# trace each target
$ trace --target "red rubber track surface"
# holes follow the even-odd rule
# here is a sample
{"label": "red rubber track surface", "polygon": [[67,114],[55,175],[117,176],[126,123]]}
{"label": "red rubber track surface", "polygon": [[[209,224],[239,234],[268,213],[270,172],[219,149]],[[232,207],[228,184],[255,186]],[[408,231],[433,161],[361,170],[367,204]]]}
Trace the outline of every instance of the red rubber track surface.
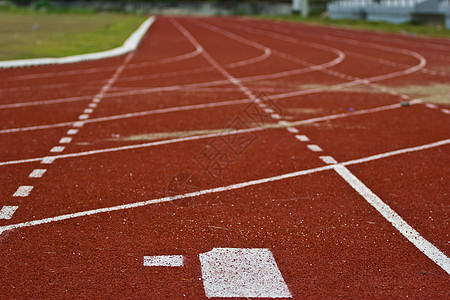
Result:
{"label": "red rubber track surface", "polygon": [[[449,299],[449,272],[418,249],[357,192],[332,166],[283,179],[278,176],[327,166],[323,157],[330,156],[340,163],[362,159],[345,167],[445,257],[450,255],[449,219],[450,127],[449,107],[418,102],[414,95],[399,94],[394,88],[406,85],[450,84],[450,40],[359,31],[282,22],[232,18],[158,17],[134,53],[111,59],[64,65],[0,70],[0,208],[17,207],[11,217],[0,219],[0,295],[4,298],[98,298],[206,299],[198,255],[214,248],[269,248],[293,298],[396,298]],[[216,188],[227,188],[177,200],[80,216],[76,213]],[[143,267],[144,255],[184,255],[184,267]],[[363,158],[438,142],[442,144],[372,159]],[[247,113],[258,106],[255,97],[274,109],[256,116]],[[25,197],[14,195],[21,185],[34,187]],[[29,174],[38,168],[47,170],[40,178],[29,178]],[[239,187],[233,185],[271,177],[275,179]],[[175,179],[192,178],[193,184],[173,185]],[[57,156],[50,164],[41,162],[47,156]],[[64,220],[40,221],[59,216],[70,216]],[[65,147],[58,152],[50,152],[56,146]]]}

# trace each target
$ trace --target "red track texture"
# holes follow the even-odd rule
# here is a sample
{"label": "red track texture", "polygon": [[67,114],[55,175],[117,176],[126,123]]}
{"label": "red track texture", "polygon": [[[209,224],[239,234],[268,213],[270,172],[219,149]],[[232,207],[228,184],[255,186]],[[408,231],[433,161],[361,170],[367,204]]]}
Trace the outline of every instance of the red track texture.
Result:
{"label": "red track texture", "polygon": [[[415,95],[396,93],[396,88],[408,85],[450,84],[450,40],[378,33],[291,23],[233,18],[212,18],[158,17],[134,53],[111,59],[64,65],[0,70],[0,275],[0,295],[4,298],[96,298],[206,299],[199,254],[218,248],[265,248],[271,251],[292,298],[401,298],[450,299],[449,179],[450,107],[419,102]],[[183,255],[184,267],[144,267],[144,256]],[[28,177],[33,170],[46,170],[40,177]]]}

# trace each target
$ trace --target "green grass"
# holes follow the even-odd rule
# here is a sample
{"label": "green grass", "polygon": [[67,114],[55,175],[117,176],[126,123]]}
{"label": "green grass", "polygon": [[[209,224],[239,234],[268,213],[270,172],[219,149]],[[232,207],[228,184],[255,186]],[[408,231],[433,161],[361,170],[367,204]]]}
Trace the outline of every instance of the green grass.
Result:
{"label": "green grass", "polygon": [[450,30],[446,29],[441,26],[431,25],[426,25],[404,24],[398,25],[381,22],[372,22],[360,20],[333,20],[329,18],[314,17],[304,18],[300,16],[292,15],[288,16],[266,16],[261,18],[308,23],[312,24],[333,26],[364,30],[384,32],[427,36],[444,37],[450,37]]}
{"label": "green grass", "polygon": [[4,8],[0,9],[0,60],[5,60],[46,57],[57,57],[94,52],[111,49],[120,46],[139,26],[147,18],[143,16],[115,13],[69,12],[71,13],[38,12],[21,8]]}

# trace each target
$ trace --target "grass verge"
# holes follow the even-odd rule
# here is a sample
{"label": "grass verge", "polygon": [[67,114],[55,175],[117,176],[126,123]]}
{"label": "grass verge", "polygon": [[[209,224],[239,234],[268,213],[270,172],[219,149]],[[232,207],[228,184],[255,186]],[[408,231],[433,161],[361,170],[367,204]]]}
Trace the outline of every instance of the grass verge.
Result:
{"label": "grass verge", "polygon": [[25,9],[0,9],[0,60],[5,60],[50,57],[60,57],[106,50],[121,46],[131,33],[135,31],[146,18],[145,16],[127,14],[113,13],[73,12],[68,13],[38,12]]}

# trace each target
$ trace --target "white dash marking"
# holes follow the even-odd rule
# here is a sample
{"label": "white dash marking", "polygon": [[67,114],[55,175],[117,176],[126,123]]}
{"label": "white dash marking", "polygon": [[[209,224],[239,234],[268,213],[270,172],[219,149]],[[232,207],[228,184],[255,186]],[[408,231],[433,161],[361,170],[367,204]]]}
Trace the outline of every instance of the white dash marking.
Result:
{"label": "white dash marking", "polygon": [[441,113],[442,112],[446,114],[450,114],[450,110],[448,109],[441,109]]}
{"label": "white dash marking", "polygon": [[306,136],[304,135],[297,135],[295,136],[299,141],[304,142],[311,140]]}
{"label": "white dash marking", "polygon": [[273,256],[269,249],[247,249],[225,248],[215,248],[209,252],[200,254],[201,270],[205,293],[208,298],[219,297],[280,298],[291,298],[292,296],[285,282]]}
{"label": "white dash marking", "polygon": [[336,164],[337,162],[333,157],[329,156],[320,156],[320,159],[327,164]]}
{"label": "white dash marking", "polygon": [[85,120],[89,118],[89,115],[85,114],[81,114],[78,118],[80,120]]}
{"label": "white dash marking", "polygon": [[182,255],[167,255],[163,256],[144,256],[143,265],[153,267],[157,266],[166,267],[182,267],[184,264],[184,259]]}
{"label": "white dash marking", "polygon": [[292,127],[287,127],[289,128],[285,128],[291,133],[294,133],[295,134],[299,132],[300,131],[296,128]]}
{"label": "white dash marking", "polygon": [[98,102],[102,101],[98,98],[94,98],[92,101],[92,102],[96,103],[100,103]]}
{"label": "white dash marking", "polygon": [[265,108],[264,110],[265,112],[270,114],[274,112],[275,111],[270,108]]}
{"label": "white dash marking", "polygon": [[386,204],[343,165],[335,165],[334,168],[337,173],[352,186],[352,188],[356,191],[388,221],[404,236],[422,252],[433,261],[449,274],[450,274],[450,259],[436,247],[424,238],[392,209]]}
{"label": "white dash marking", "polygon": [[29,175],[28,177],[31,178],[41,178],[47,170],[45,169],[34,169]]}
{"label": "white dash marking", "polygon": [[77,129],[69,129],[67,132],[68,135],[73,135],[77,134],[79,130]]}
{"label": "white dash marking", "polygon": [[95,103],[90,103],[88,106],[91,108],[96,108],[97,106],[97,104]]}
{"label": "white dash marking", "polygon": [[74,122],[73,125],[75,127],[76,127],[80,128],[84,126],[85,122],[76,121],[78,122]]}
{"label": "white dash marking", "polygon": [[71,142],[72,140],[72,138],[70,137],[64,137],[60,139],[59,143],[62,144],[67,144]]}
{"label": "white dash marking", "polygon": [[271,114],[271,116],[272,118],[277,120],[281,119],[281,116],[278,114]]}
{"label": "white dash marking", "polygon": [[3,206],[1,210],[0,211],[0,219],[11,219],[13,215],[18,208],[18,206]]}
{"label": "white dash marking", "polygon": [[319,152],[323,151],[319,146],[314,144],[309,144],[311,145],[307,145],[307,146],[311,151],[315,152]]}
{"label": "white dash marking", "polygon": [[401,95],[401,98],[405,100],[410,99],[410,97],[406,95]]}
{"label": "white dash marking", "polygon": [[45,157],[41,160],[41,164],[52,164],[56,158],[54,157]]}
{"label": "white dash marking", "polygon": [[426,107],[432,109],[436,109],[439,107],[437,105],[431,104],[425,104]]}
{"label": "white dash marking", "polygon": [[34,187],[32,186],[20,186],[17,190],[13,195],[13,197],[27,197],[30,193]]}
{"label": "white dash marking", "polygon": [[85,114],[89,114],[93,112],[93,109],[91,108],[87,108],[83,111]]}
{"label": "white dash marking", "polygon": [[63,146],[56,146],[54,147],[49,151],[54,153],[56,152],[60,152],[64,151],[65,147]]}

